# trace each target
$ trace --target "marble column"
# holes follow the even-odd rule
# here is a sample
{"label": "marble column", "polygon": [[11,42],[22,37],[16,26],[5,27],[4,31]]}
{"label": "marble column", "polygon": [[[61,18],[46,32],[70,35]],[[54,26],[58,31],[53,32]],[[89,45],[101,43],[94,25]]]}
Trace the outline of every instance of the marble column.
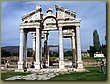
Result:
{"label": "marble column", "polygon": [[73,32],[71,40],[72,40],[72,66],[73,68],[76,67],[76,52],[75,39],[75,32]]}
{"label": "marble column", "polygon": [[38,70],[41,68],[40,65],[40,29],[38,28],[36,28],[36,58],[34,63],[35,69],[39,69]]}
{"label": "marble column", "polygon": [[23,51],[24,55],[24,60],[23,58],[24,62],[24,67],[27,67],[28,68],[27,55],[27,31],[25,31],[24,34],[24,45],[23,43],[24,47],[24,53]]}
{"label": "marble column", "polygon": [[49,66],[49,45],[48,47],[47,53],[48,61],[48,68]]}
{"label": "marble column", "polygon": [[47,41],[48,37],[47,33],[45,34],[44,35],[44,57],[43,64],[43,68],[46,68],[46,64],[47,54]]}
{"label": "marble column", "polygon": [[18,69],[23,70],[24,68],[23,63],[24,65],[24,47],[25,47],[24,43],[25,33],[23,29],[20,29],[20,41],[19,54],[19,58],[18,65]]}
{"label": "marble column", "polygon": [[32,66],[30,67],[34,68],[34,64],[36,57],[35,59],[36,55],[35,57],[36,50],[36,46],[35,48],[36,44],[36,33],[34,31],[32,34],[32,48],[33,46],[32,51],[33,49],[32,55],[33,59],[32,62]]}
{"label": "marble column", "polygon": [[76,27],[76,41],[77,53],[77,68],[83,68],[83,63],[81,55],[81,50],[80,37],[80,32],[79,28],[81,27],[77,26]]}
{"label": "marble column", "polygon": [[63,32],[62,34],[63,30],[62,32],[62,27],[59,27],[59,69],[64,69],[65,68],[64,65],[64,56],[63,43]]}
{"label": "marble column", "polygon": [[33,50],[33,61],[35,61],[35,54],[36,46],[35,48],[36,42],[36,35],[34,31],[32,34],[32,38]]}
{"label": "marble column", "polygon": [[41,63],[40,67],[43,68],[42,59],[42,30],[40,33],[40,65]]}

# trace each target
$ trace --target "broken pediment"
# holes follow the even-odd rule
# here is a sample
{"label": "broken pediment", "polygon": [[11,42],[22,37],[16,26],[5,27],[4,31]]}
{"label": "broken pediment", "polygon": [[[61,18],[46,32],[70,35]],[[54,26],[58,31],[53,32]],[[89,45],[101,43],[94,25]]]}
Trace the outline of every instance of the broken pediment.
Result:
{"label": "broken pediment", "polygon": [[48,8],[45,14],[42,14],[42,9],[40,5],[37,5],[35,10],[32,11],[26,14],[22,17],[22,21],[21,26],[27,28],[27,27],[31,28],[32,26],[32,28],[36,26],[42,27],[42,29],[47,30],[54,30],[58,29],[58,26],[69,26],[78,25],[80,24],[80,20],[77,20],[76,15],[77,14],[73,11],[72,11],[65,9],[62,7],[55,5],[56,11],[55,15],[54,13],[53,15],[53,10],[50,8]]}
{"label": "broken pediment", "polygon": [[73,11],[67,10],[69,9],[64,9],[64,8],[57,5],[55,5],[56,11],[56,15],[57,19],[68,20],[70,20],[76,18],[76,13]]}
{"label": "broken pediment", "polygon": [[25,23],[29,23],[34,22],[38,20],[41,20],[42,16],[41,12],[42,10],[40,6],[41,5],[37,5],[35,10],[31,11],[31,12],[26,14],[22,17],[22,21]]}

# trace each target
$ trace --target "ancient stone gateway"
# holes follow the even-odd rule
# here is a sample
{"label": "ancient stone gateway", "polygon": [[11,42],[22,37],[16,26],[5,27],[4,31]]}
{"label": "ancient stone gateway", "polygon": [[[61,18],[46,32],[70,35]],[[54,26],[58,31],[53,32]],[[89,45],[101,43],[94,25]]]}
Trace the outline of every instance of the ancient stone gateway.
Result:
{"label": "ancient stone gateway", "polygon": [[[34,10],[27,14],[22,17],[22,22],[20,26],[20,47],[19,54],[18,69],[16,70],[20,71],[24,70],[25,67],[27,67],[27,33],[30,32],[32,33],[33,45],[33,52],[34,60],[33,58],[34,69],[36,70],[40,70],[41,68],[45,68],[46,66],[47,49],[47,45],[48,35],[49,35],[48,31],[54,30],[58,30],[59,34],[59,70],[65,70],[64,56],[63,43],[63,38],[71,38],[72,42],[72,50],[73,54],[72,59],[72,64],[73,68],[79,69],[83,69],[83,64],[81,56],[81,52],[80,35],[80,22],[81,20],[76,18],[76,13],[72,11],[67,10],[59,6],[55,5],[56,10],[56,14],[53,14],[52,9],[50,8],[48,9],[46,14],[42,14],[42,9],[40,5],[37,5],[35,10]],[[44,59],[42,62],[42,47],[41,42],[43,38],[44,40]]]}

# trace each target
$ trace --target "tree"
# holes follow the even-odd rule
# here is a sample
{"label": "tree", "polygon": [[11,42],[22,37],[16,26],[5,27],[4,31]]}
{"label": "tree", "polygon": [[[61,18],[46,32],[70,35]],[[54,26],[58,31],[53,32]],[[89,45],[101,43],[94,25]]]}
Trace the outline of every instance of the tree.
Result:
{"label": "tree", "polygon": [[96,29],[95,31],[94,29],[93,34],[93,42],[94,46],[93,46],[97,53],[98,52],[100,51],[100,43],[99,36]]}
{"label": "tree", "polygon": [[106,45],[103,45],[103,43],[100,49],[101,51],[104,55],[106,58],[107,52]]}
{"label": "tree", "polygon": [[10,52],[5,50],[6,49],[1,49],[1,57],[7,57],[11,56]]}
{"label": "tree", "polygon": [[94,57],[94,53],[96,52],[96,48],[95,50],[94,46],[90,46],[89,49],[91,50],[88,50],[88,53],[90,53],[90,57]]}
{"label": "tree", "polygon": [[64,52],[64,55],[67,56],[72,56],[72,51],[68,51]]}
{"label": "tree", "polygon": [[27,51],[27,57],[31,57],[32,55],[32,51]]}

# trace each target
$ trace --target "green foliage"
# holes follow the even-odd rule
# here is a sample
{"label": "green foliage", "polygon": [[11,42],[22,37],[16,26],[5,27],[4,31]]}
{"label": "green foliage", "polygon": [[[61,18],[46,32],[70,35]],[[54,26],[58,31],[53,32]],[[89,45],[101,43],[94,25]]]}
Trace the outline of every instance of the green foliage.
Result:
{"label": "green foliage", "polygon": [[106,55],[106,45],[102,45],[101,47],[100,43],[99,36],[96,29],[95,31],[94,29],[93,36],[93,45],[95,46],[90,46],[88,52],[89,52],[91,57],[95,56],[94,55],[94,53],[99,52],[104,54],[105,57]]}
{"label": "green foliage", "polygon": [[66,51],[68,52],[64,52],[64,56],[72,56],[72,51]]}
{"label": "green foliage", "polygon": [[90,53],[90,57],[94,57],[94,53],[96,52],[96,48],[95,50],[94,46],[90,46],[89,49],[91,49],[87,51]]}
{"label": "green foliage", "polygon": [[11,53],[10,52],[5,50],[6,49],[1,49],[1,57],[7,57],[11,56]]}
{"label": "green foliage", "polygon": [[104,54],[105,58],[107,54],[107,50],[106,45],[102,45],[100,49],[100,51]]}
{"label": "green foliage", "polygon": [[[1,49],[1,57],[5,57],[14,56],[19,56],[19,52],[14,52],[6,51],[5,49]],[[27,56],[30,57],[32,56],[32,51],[27,51]]]}
{"label": "green foliage", "polygon": [[[106,58],[107,52],[107,50],[106,45],[101,45],[103,46],[100,46],[99,52],[103,53]],[[90,49],[89,51],[88,49],[88,53],[90,53],[90,57],[94,57],[94,53],[96,52],[96,48],[95,50],[94,46],[90,46],[89,50]]]}
{"label": "green foliage", "polygon": [[32,55],[32,51],[27,51],[27,57],[31,57]]}
{"label": "green foliage", "polygon": [[93,41],[94,47],[97,53],[98,51],[99,53],[100,47],[100,43],[99,36],[96,29],[95,31],[94,29],[93,36]]}
{"label": "green foliage", "polygon": [[59,53],[57,52],[52,52],[54,51],[50,52],[49,51],[49,56],[52,57],[59,57]]}
{"label": "green foliage", "polygon": [[19,56],[19,52],[13,52],[12,51],[11,56]]}

